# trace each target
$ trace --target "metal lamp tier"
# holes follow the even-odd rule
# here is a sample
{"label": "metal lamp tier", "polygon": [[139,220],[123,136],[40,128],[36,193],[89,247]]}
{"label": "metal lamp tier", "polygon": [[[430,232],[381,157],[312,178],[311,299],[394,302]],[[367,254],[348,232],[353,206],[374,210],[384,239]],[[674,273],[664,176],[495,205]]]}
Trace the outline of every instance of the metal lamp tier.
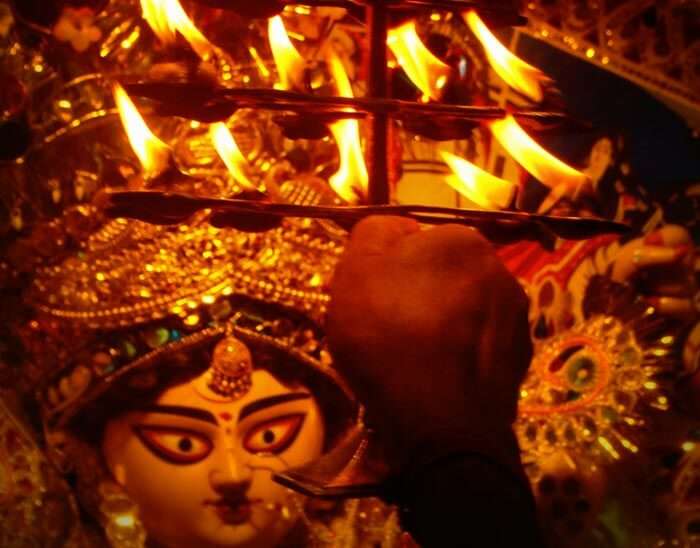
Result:
{"label": "metal lamp tier", "polygon": [[[363,10],[369,38],[366,55],[367,69],[367,95],[360,98],[332,97],[318,97],[303,93],[266,89],[241,89],[221,87],[210,82],[184,83],[147,82],[124,84],[129,93],[154,100],[157,113],[181,116],[205,122],[225,120],[240,108],[254,108],[286,112],[275,120],[287,136],[294,138],[305,137],[304,132],[313,132],[331,122],[346,118],[367,119],[366,145],[369,179],[366,201],[374,206],[390,204],[392,121],[411,122],[411,131],[430,137],[436,123],[441,124],[451,139],[465,138],[479,122],[499,119],[510,114],[526,125],[538,127],[567,126],[573,123],[564,113],[533,110],[507,112],[500,107],[447,104],[429,104],[393,99],[390,95],[387,61],[387,36],[391,17],[401,13],[438,9],[450,11],[476,10],[494,24],[516,25],[525,22],[511,2],[475,2],[460,0],[375,0],[360,2],[345,0],[313,0],[304,5],[342,7],[352,11]],[[266,18],[280,13],[289,2],[262,0],[251,6],[240,0],[193,0],[199,4],[233,11],[245,17]],[[479,227],[490,215],[493,223],[504,223],[509,212],[482,212],[477,216],[466,216],[455,209],[450,216],[454,221]],[[585,219],[586,229],[571,237],[588,237],[595,232],[623,232],[626,226],[608,221]],[[525,222],[528,213],[518,213],[508,222],[523,226],[523,237],[532,237],[532,231],[525,228],[534,224],[542,225],[542,216],[531,216],[530,222]],[[122,199],[118,208],[121,214],[132,216]],[[139,199],[134,193],[129,193],[131,201]],[[445,215],[448,208],[441,208],[440,215]],[[328,211],[324,215],[332,217],[332,212]],[[568,218],[569,224],[576,219]]]}

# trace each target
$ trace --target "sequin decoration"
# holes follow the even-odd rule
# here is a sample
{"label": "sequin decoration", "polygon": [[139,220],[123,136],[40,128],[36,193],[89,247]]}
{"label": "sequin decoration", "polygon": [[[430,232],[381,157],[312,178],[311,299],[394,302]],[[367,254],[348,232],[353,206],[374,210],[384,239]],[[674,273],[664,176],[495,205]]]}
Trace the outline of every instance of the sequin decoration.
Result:
{"label": "sequin decoration", "polygon": [[[135,324],[175,315],[181,317],[185,327],[196,328],[201,320],[195,309],[216,302],[219,296],[235,293],[288,306],[316,318],[323,314],[328,300],[326,285],[319,280],[330,280],[333,267],[342,250],[342,240],[325,232],[320,225],[288,221],[281,228],[262,233],[244,233],[229,229],[216,229],[200,215],[187,224],[163,227],[118,219],[110,223],[90,237],[83,250],[61,264],[43,269],[37,277],[30,299],[46,315],[56,319],[79,322],[93,328],[111,328]],[[148,344],[155,348],[165,341],[166,331],[159,331],[148,334]]]}
{"label": "sequin decoration", "polygon": [[65,486],[57,478],[54,471],[25,428],[0,397],[0,546],[48,546],[53,545],[76,546],[79,535],[76,508]]}
{"label": "sequin decoration", "polygon": [[623,452],[637,453],[639,448],[635,433],[644,422],[642,405],[663,411],[669,408],[669,402],[660,375],[665,369],[665,357],[669,355],[669,337],[661,337],[651,342],[636,335],[635,327],[648,319],[650,311],[635,321],[625,322],[612,316],[597,315],[560,335],[539,344],[528,376],[522,386],[516,429],[525,461],[536,461],[557,450],[572,449],[605,458],[619,459]]}

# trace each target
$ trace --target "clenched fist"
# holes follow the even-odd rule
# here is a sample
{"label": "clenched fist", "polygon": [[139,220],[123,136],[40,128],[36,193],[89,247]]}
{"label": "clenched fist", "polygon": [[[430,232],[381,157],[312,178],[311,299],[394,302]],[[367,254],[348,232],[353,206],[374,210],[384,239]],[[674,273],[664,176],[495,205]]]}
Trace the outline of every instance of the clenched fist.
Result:
{"label": "clenched fist", "polygon": [[528,301],[521,287],[496,256],[490,244],[474,230],[451,224],[422,231],[414,221],[396,217],[374,217],[363,220],[353,231],[332,283],[327,332],[336,365],[367,410],[367,423],[384,443],[390,460],[397,471],[409,462],[412,454],[425,451],[438,457],[451,451],[474,451],[489,455],[519,470],[517,449],[510,426],[515,417],[519,386],[529,365],[532,351],[527,320]]}

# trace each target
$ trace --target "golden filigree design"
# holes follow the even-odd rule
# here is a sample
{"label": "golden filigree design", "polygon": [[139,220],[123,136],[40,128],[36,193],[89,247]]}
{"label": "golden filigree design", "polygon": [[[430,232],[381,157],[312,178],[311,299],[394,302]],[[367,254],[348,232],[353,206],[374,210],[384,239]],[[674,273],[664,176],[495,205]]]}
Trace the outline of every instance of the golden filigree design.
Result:
{"label": "golden filigree design", "polygon": [[342,234],[312,220],[286,221],[281,227],[258,234],[211,227],[205,214],[196,216],[184,225],[162,227],[119,219],[106,224],[85,242],[81,250],[61,263],[39,270],[26,300],[37,312],[37,318],[29,323],[27,331],[35,356],[44,417],[48,424],[63,424],[103,393],[105,389],[135,372],[150,371],[167,356],[196,350],[228,336],[285,353],[290,358],[324,374],[352,399],[350,392],[334,370],[317,323],[324,314],[329,298],[327,289],[344,241]]}
{"label": "golden filigree design", "polygon": [[565,448],[596,454],[606,459],[619,459],[624,452],[638,453],[639,449],[636,433],[645,423],[648,408],[666,411],[671,406],[661,375],[666,367],[665,358],[672,354],[674,337],[665,335],[651,341],[639,336],[635,329],[653,314],[653,309],[648,309],[640,319],[625,322],[612,316],[602,315],[594,316],[564,333],[538,345],[530,372],[522,386],[516,430],[526,461],[540,461],[542,456]]}
{"label": "golden filigree design", "polygon": [[110,223],[88,240],[84,250],[57,266],[45,268],[36,279],[31,291],[30,301],[46,316],[83,322],[94,329],[130,325],[174,315],[180,317],[186,325],[196,325],[199,321],[193,311],[202,304],[212,304],[219,297],[235,293],[277,302],[319,318],[324,312],[328,297],[324,291],[328,284],[336,261],[342,249],[341,240],[318,233],[318,225],[309,221],[288,222],[281,228],[262,233],[248,233],[211,227],[201,215],[190,223],[171,227],[161,227],[121,220]]}
{"label": "golden filigree design", "polygon": [[73,500],[35,441],[32,434],[3,400],[4,394],[0,396],[0,546],[47,546],[58,542],[70,548],[84,545],[81,541],[81,533],[77,527],[77,510]]}
{"label": "golden filigree design", "polygon": [[700,110],[700,34],[697,30],[700,23],[700,13],[696,4],[682,0],[673,0],[661,3],[650,0],[626,0],[622,1],[604,0],[559,0],[555,2],[533,0],[526,3],[524,13],[530,22],[523,30],[533,36],[626,78],[660,95],[672,98],[673,102],[686,109]]}

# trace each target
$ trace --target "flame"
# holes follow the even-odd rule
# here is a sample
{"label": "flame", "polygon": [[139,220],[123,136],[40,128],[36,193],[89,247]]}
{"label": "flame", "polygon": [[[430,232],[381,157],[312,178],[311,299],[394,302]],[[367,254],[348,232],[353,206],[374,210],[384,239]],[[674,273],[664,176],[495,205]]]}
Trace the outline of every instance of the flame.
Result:
{"label": "flame", "polygon": [[166,44],[175,43],[177,31],[181,34],[202,59],[209,58],[214,48],[204,35],[199,31],[183,9],[178,0],[141,0],[141,5],[143,16],[157,36]]}
{"label": "flame", "polygon": [[121,120],[127,134],[129,141],[143,168],[145,178],[154,177],[161,173],[168,165],[170,156],[170,148],[154,135],[150,130],[126,92],[119,84],[115,84],[113,91],[114,98],[120,115]]}
{"label": "flame", "polygon": [[420,39],[416,30],[414,21],[410,21],[388,31],[387,44],[402,67],[411,80],[424,94],[423,100],[427,101],[429,97],[438,101],[449,76],[450,67],[433,55]]}
{"label": "flame", "polygon": [[544,96],[542,84],[549,79],[543,72],[520,59],[507,49],[491,32],[473,9],[462,14],[465,21],[484,48],[486,55],[491,66],[498,75],[512,88],[525,95],[534,101],[541,102]]}
{"label": "flame", "polygon": [[262,77],[266,78],[270,78],[270,72],[257,50],[254,46],[249,46],[248,50],[251,56],[254,60],[259,71]]}
{"label": "flame", "polygon": [[278,70],[280,81],[278,87],[288,90],[301,81],[305,65],[305,61],[293,45],[285,28],[281,17],[279,15],[268,19],[268,36],[273,57]]}
{"label": "flame", "polygon": [[454,173],[446,178],[447,183],[460,194],[481,207],[489,209],[501,209],[507,206],[511,202],[516,186],[512,183],[494,176],[481,169],[472,163],[465,159],[446,151],[440,151],[442,157]]}
{"label": "flame", "polygon": [[248,166],[248,162],[240,150],[233,136],[225,123],[220,122],[211,125],[209,129],[210,137],[219,155],[236,181],[248,190],[252,190],[256,188],[246,174],[246,170]]}
{"label": "flame", "polygon": [[[329,178],[329,183],[336,193],[349,203],[357,203],[358,193],[355,189],[359,190],[359,194],[366,194],[368,183],[368,175],[360,140],[358,120],[346,119],[334,123],[329,126],[339,149],[340,165],[338,171]],[[339,95],[343,97],[353,97],[353,92],[349,79],[341,61],[337,55],[332,53],[328,55],[328,64],[338,90]]]}
{"label": "flame", "polygon": [[588,180],[587,176],[566,164],[548,152],[537,143],[524,131],[513,117],[509,115],[505,118],[489,123],[491,131],[502,146],[514,157],[517,162],[542,183],[551,188],[564,184],[570,187],[578,188]]}

